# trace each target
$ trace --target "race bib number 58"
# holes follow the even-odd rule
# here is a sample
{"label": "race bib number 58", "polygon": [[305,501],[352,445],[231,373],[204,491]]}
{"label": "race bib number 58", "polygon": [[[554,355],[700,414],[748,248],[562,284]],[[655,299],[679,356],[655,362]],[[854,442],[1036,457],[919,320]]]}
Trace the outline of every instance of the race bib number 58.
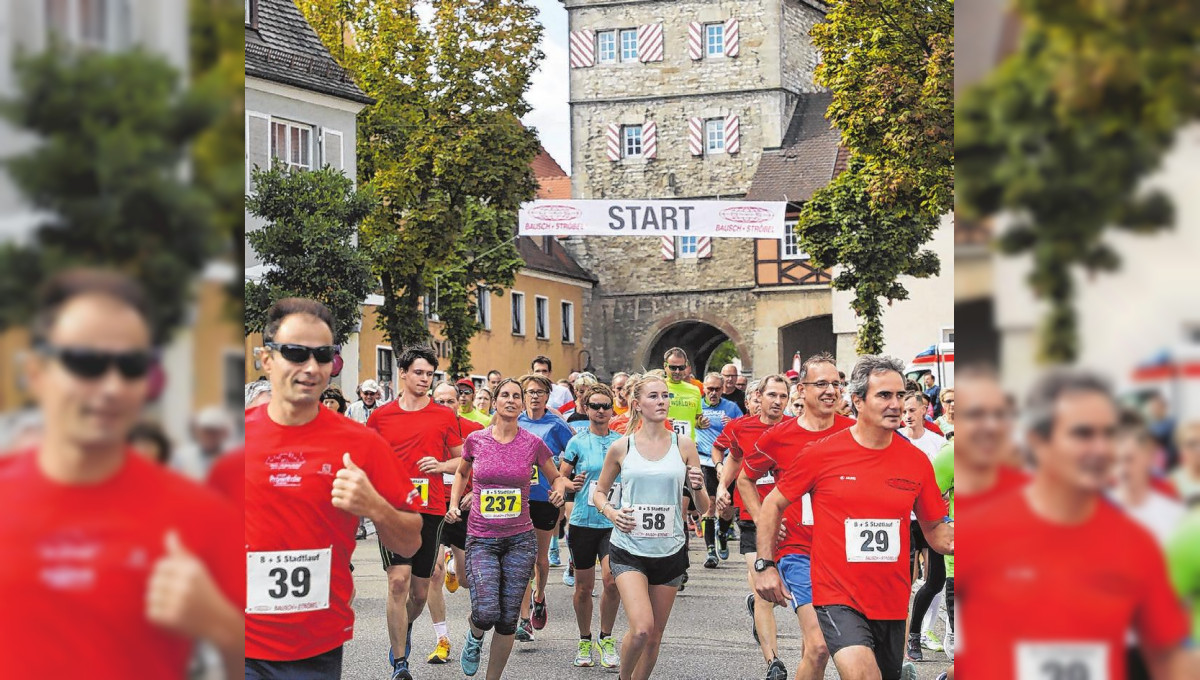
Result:
{"label": "race bib number 58", "polygon": [[1104,643],[1060,642],[1058,643],[1018,643],[1017,648],[1017,668],[1016,679],[1021,680],[1108,680],[1108,648]]}
{"label": "race bib number 58", "polygon": [[651,538],[666,538],[674,535],[674,506],[666,505],[633,505],[633,518],[636,525],[630,534],[636,537]]}
{"label": "race bib number 58", "polygon": [[246,612],[252,614],[283,614],[328,609],[331,575],[331,547],[322,549],[247,553],[247,603]]}
{"label": "race bib number 58", "polygon": [[901,548],[899,519],[846,519],[845,524],[846,552],[847,562],[894,562],[898,560]]}

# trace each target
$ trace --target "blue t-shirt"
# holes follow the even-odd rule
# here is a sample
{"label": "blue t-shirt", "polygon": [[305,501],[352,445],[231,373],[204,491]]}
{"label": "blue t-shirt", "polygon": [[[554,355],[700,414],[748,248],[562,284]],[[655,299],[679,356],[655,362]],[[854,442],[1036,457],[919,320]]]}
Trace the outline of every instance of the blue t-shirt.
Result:
{"label": "blue t-shirt", "polygon": [[[593,484],[599,480],[606,454],[610,446],[623,435],[611,431],[606,437],[600,437],[589,430],[581,433],[570,440],[561,459],[573,465],[573,473],[585,475],[584,487],[577,493],[572,513],[569,519],[570,525],[599,529],[611,529],[613,524],[592,505],[591,497],[594,490]],[[614,485],[619,483],[619,475]]]}
{"label": "blue t-shirt", "polygon": [[707,400],[702,402],[703,415],[708,419],[710,424],[709,429],[696,429],[696,445],[701,457],[701,465],[709,467],[714,467],[711,455],[714,442],[721,435],[726,423],[726,418],[730,420],[743,416],[742,412],[736,404],[722,397],[716,406],[710,406]]}
{"label": "blue t-shirt", "polygon": [[[518,419],[519,427],[539,437],[551,451],[555,466],[559,464],[559,457],[574,434],[573,430],[558,416],[548,411],[540,419],[534,420],[528,417],[527,413],[521,413]],[[531,481],[536,477],[536,484],[531,484],[529,499],[533,501],[549,502],[549,496],[550,484],[534,466],[531,470]]]}

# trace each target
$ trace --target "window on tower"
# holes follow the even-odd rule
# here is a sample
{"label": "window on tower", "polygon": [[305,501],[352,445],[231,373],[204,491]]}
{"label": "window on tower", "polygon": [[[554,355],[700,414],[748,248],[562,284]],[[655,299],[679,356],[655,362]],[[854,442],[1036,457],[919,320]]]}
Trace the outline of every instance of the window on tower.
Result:
{"label": "window on tower", "polygon": [[622,153],[623,157],[640,157],[642,154],[642,125],[628,125],[622,127]]}
{"label": "window on tower", "polygon": [[636,29],[622,29],[620,33],[621,62],[634,62],[638,60],[637,37],[637,33]]}
{"label": "window on tower", "polygon": [[725,151],[725,120],[719,118],[706,120],[704,125],[705,145],[706,153],[720,153]]}
{"label": "window on tower", "polygon": [[598,61],[601,63],[615,63],[617,60],[617,31],[613,30],[597,32],[597,45]]}
{"label": "window on tower", "polygon": [[696,258],[698,251],[698,236],[680,236],[678,243],[678,258]]}
{"label": "window on tower", "polygon": [[723,23],[705,24],[705,55],[711,57],[724,56],[725,50],[725,36]]}

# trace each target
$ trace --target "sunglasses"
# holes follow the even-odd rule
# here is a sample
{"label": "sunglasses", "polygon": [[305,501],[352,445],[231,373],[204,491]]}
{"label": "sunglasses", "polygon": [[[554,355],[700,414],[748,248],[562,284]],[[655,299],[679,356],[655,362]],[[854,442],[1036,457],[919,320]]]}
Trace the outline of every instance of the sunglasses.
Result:
{"label": "sunglasses", "polygon": [[332,362],[335,356],[340,354],[341,345],[328,345],[316,347],[294,344],[285,344],[270,342],[264,344],[267,348],[279,352],[284,359],[292,363],[300,364],[305,363],[312,357],[320,364],[327,364]]}
{"label": "sunglasses", "polygon": [[156,359],[151,351],[135,351],[120,353],[105,352],[83,348],[59,347],[44,345],[38,349],[41,354],[55,359],[74,376],[87,379],[95,379],[104,375],[115,365],[121,376],[127,380],[144,379]]}
{"label": "sunglasses", "polygon": [[613,408],[613,404],[609,403],[590,403],[586,403],[586,408],[594,410],[604,410]]}
{"label": "sunglasses", "polygon": [[673,365],[667,364],[666,366],[667,370],[674,371],[684,371],[687,367],[687,365]]}

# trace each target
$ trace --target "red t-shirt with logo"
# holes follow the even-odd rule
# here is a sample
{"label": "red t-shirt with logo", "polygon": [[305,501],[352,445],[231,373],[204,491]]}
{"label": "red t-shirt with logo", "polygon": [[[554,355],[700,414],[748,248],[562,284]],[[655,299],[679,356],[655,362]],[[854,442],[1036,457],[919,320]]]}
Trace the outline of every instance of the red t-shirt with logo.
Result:
{"label": "red t-shirt with logo", "polygon": [[[300,660],[326,653],[353,637],[354,613],[348,602],[354,589],[350,568],[359,518],[332,505],[332,486],[347,451],[355,465],[364,470],[375,490],[395,508],[416,513],[415,490],[406,476],[400,476],[386,441],[366,427],[331,410],[319,407],[316,419],[302,426],[281,426],[270,419],[265,405],[246,411],[245,515],[246,569],[244,578],[250,583],[246,624],[246,658],[274,661]],[[311,600],[322,595],[321,573],[328,574],[328,602]]]}
{"label": "red t-shirt with logo", "polygon": [[1115,680],[1125,679],[1127,634],[1132,628],[1142,645],[1154,651],[1184,645],[1190,626],[1181,601],[1171,587],[1163,554],[1152,535],[1103,497],[1089,519],[1074,525],[1055,524],[1033,513],[1023,489],[1013,488],[982,503],[975,496],[969,504],[956,497],[957,520],[969,527],[957,540],[955,605],[959,615],[955,658],[965,677],[1008,678],[1031,677],[1036,667],[1039,677],[1104,677]]}
{"label": "red t-shirt with logo", "polygon": [[[714,448],[720,448],[740,458],[744,461],[747,454],[754,451],[758,440],[763,434],[779,423],[764,423],[759,415],[747,415],[734,419],[727,424],[714,443]],[[732,498],[734,507],[740,511],[739,518],[746,521],[752,520],[744,511],[744,507],[739,490],[735,484]],[[773,484],[756,485],[761,500],[774,488]]]}
{"label": "red t-shirt with logo", "polygon": [[937,521],[945,516],[946,509],[928,456],[896,434],[885,449],[869,449],[858,444],[847,428],[809,445],[776,486],[791,503],[800,503],[804,493],[811,493],[814,521],[812,552],[813,605],[845,605],[873,620],[905,620],[911,594],[911,576],[909,560],[910,514],[913,510],[920,521]]}
{"label": "red t-shirt with logo", "polygon": [[402,410],[398,399],[376,409],[368,419],[367,426],[380,434],[391,446],[401,474],[408,476],[414,485],[427,484],[426,501],[418,508],[421,513],[443,517],[447,509],[448,493],[441,473],[424,474],[417,468],[417,460],[430,456],[443,463],[451,457],[451,449],[462,445],[463,438],[460,434],[459,418],[454,411],[430,400],[425,407],[414,411]]}
{"label": "red t-shirt with logo", "polygon": [[[829,428],[815,433],[800,426],[798,418],[790,418],[769,430],[758,440],[754,451],[743,460],[743,470],[748,478],[756,483],[765,478],[778,480],[797,464],[797,459],[803,449],[811,443],[854,425],[855,420],[834,413],[833,425]],[[794,554],[811,555],[813,521],[810,497],[788,506],[782,517],[785,534],[778,544],[774,558],[777,562],[783,555]],[[808,512],[804,511],[807,504]]]}
{"label": "red t-shirt with logo", "polygon": [[225,597],[241,608],[244,602],[244,576],[241,553],[243,519],[236,509],[217,493],[129,451],[117,474],[97,484],[69,485],[50,480],[41,472],[34,450],[8,455],[0,468],[0,496],[4,507],[0,520],[0,596],[6,622],[0,640],[0,676],[8,678],[61,678],[68,667],[82,669],[89,678],[119,680],[131,678],[185,678],[194,641],[150,623],[146,614],[147,590],[156,562],[164,556],[166,533],[176,531],[185,550],[200,559]]}
{"label": "red t-shirt with logo", "polygon": [[221,455],[211,468],[207,482],[208,486],[212,488],[235,504],[239,512],[244,511],[245,503],[245,448],[239,448]]}

